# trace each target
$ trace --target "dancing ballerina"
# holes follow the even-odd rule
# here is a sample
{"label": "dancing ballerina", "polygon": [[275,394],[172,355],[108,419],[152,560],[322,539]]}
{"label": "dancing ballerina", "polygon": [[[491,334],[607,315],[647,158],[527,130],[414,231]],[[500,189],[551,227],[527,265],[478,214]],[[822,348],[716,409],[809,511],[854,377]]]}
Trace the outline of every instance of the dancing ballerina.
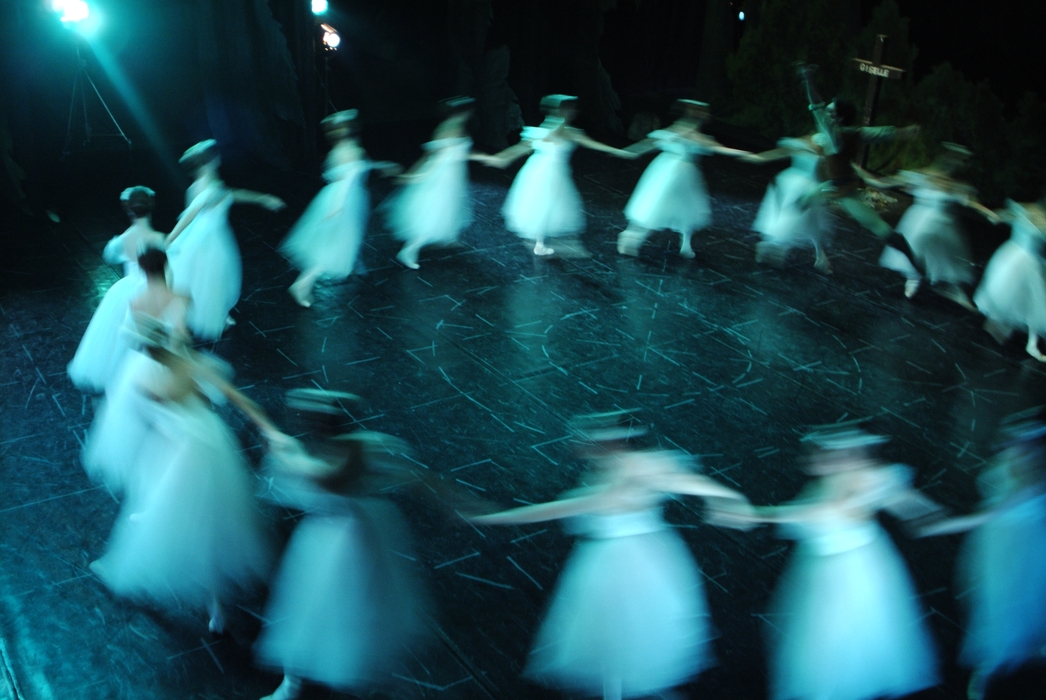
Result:
{"label": "dancing ballerina", "polygon": [[1004,449],[988,467],[980,480],[985,499],[983,511],[972,515],[943,521],[923,529],[923,535],[941,535],[973,530],[966,540],[960,557],[959,588],[969,609],[969,619],[960,656],[961,663],[973,668],[968,695],[971,700],[983,698],[990,677],[1011,671],[1046,654],[1046,551],[1046,425],[1024,414],[1008,419]]}
{"label": "dancing ballerina", "polygon": [[91,569],[116,595],[153,600],[168,608],[181,603],[208,610],[210,632],[221,633],[225,625],[222,601],[237,587],[244,587],[266,574],[270,560],[270,547],[261,515],[254,502],[254,484],[233,433],[210,406],[207,397],[225,397],[256,423],[270,443],[284,444],[290,440],[277,429],[256,404],[228,384],[227,369],[216,360],[190,351],[176,353],[169,350],[164,325],[139,317],[146,352],[166,370],[136,387],[155,415],[137,456],[138,468],[154,472],[152,485],[125,501],[103,557],[91,564]]}
{"label": "dancing ballerina", "polygon": [[711,201],[697,161],[704,155],[717,154],[740,156],[748,152],[724,147],[700,130],[711,114],[706,103],[681,99],[676,104],[683,114],[667,128],[651,132],[645,139],[625,149],[639,156],[658,149],[662,152],[646,168],[623,211],[630,224],[618,237],[618,253],[635,256],[651,232],[665,229],[678,232],[681,237],[680,256],[694,258],[691,240],[694,233],[708,227],[712,221]]}
{"label": "dancing ballerina", "polygon": [[906,297],[913,298],[926,277],[936,292],[971,310],[976,310],[963,286],[973,282],[975,276],[968,245],[951,210],[954,205],[970,207],[994,221],[998,220],[996,214],[976,201],[972,188],[954,178],[954,173],[967,162],[971,152],[958,144],[944,143],[942,153],[931,166],[920,171],[903,171],[893,180],[913,194],[914,202],[905,212],[897,226],[897,230],[907,244],[908,250],[904,254],[892,245],[885,248],[879,263],[906,276],[904,291]]}
{"label": "dancing ballerina", "polygon": [[473,111],[474,100],[466,97],[448,99],[441,104],[446,117],[434,131],[432,140],[424,145],[425,154],[410,170],[399,178],[405,186],[381,207],[387,211],[388,225],[395,238],[405,243],[396,258],[409,269],[419,269],[418,254],[423,247],[429,245],[451,245],[458,241],[460,235],[472,222],[472,204],[469,183],[467,162],[475,157],[470,154],[472,143],[466,128]]}
{"label": "dancing ballerina", "polygon": [[986,319],[985,327],[999,343],[1005,342],[1016,328],[1028,332],[1026,351],[1037,360],[1046,362],[1046,357],[1038,347],[1038,338],[1046,334],[1046,200],[1022,204],[1010,201],[1001,216],[1012,223],[1011,236],[993,255],[985,269],[981,282],[974,295],[974,303]]}
{"label": "dancing ballerina", "polygon": [[120,196],[121,203],[132,224],[126,231],[110,240],[103,252],[103,258],[110,264],[122,264],[124,276],[109,288],[95,312],[72,360],[66,369],[74,385],[85,391],[102,392],[111,382],[126,353],[127,347],[121,333],[131,301],[145,288],[145,276],[137,265],[138,255],[147,248],[163,247],[166,236],[152,228],[151,213],[155,205],[155,193],[147,187],[135,186],[124,190]]}
{"label": "dancing ballerina", "polygon": [[196,336],[205,340],[218,340],[227,326],[235,324],[229,314],[239,299],[242,280],[242,264],[236,240],[228,221],[229,207],[236,202],[263,206],[273,212],[284,208],[284,202],[278,197],[249,190],[228,188],[219,175],[220,157],[216,141],[206,140],[188,149],[179,161],[194,180],[188,189],[186,197],[187,206],[166,241],[175,290],[192,298],[193,302],[188,321],[189,327]]}
{"label": "dancing ballerina", "polygon": [[714,513],[709,520],[717,524],[778,523],[786,536],[798,539],[799,544],[777,590],[769,619],[771,626],[770,675],[772,700],[859,700],[902,696],[937,684],[935,649],[918,604],[918,596],[901,557],[875,518],[882,509],[903,519],[928,521],[940,508],[910,487],[910,469],[900,465],[884,466],[871,455],[869,447],[887,440],[849,427],[830,426],[805,438],[815,446],[808,469],[816,478],[796,501],[783,506],[761,507],[734,515]]}
{"label": "dancing ballerina", "polygon": [[781,139],[774,150],[752,155],[744,158],[747,162],[762,163],[791,157],[791,165],[778,174],[768,187],[751,228],[760,233],[762,240],[756,245],[756,262],[782,266],[792,248],[813,246],[815,254],[814,268],[823,273],[831,274],[831,266],[826,249],[831,230],[830,218],[822,200],[810,197],[820,186],[816,170],[824,153],[811,137]]}
{"label": "dancing ballerina", "polygon": [[400,440],[378,433],[359,431],[326,440],[315,457],[294,443],[273,450],[267,472],[271,485],[268,497],[283,506],[306,512],[291,537],[274,580],[265,616],[266,622],[255,648],[259,664],[281,671],[285,676],[276,691],[262,700],[293,700],[299,696],[304,680],[346,692],[361,692],[388,685],[404,655],[420,643],[427,629],[424,622],[425,598],[408,562],[411,549],[405,525],[395,506],[380,496],[389,489],[418,482],[402,457],[410,451]]}
{"label": "dancing ballerina", "polygon": [[115,497],[131,499],[152,485],[152,469],[143,467],[138,458],[142,445],[150,430],[154,415],[139,388],[144,384],[156,381],[167,371],[134,339],[141,336],[137,319],[149,319],[149,323],[163,323],[168,348],[174,352],[184,352],[190,339],[186,323],[190,300],[173,292],[167,284],[167,257],[162,249],[147,249],[138,258],[138,267],[146,280],[146,287],[131,303],[120,328],[121,341],[127,349],[102,402],[87,437],[82,456],[83,465],[91,480],[103,484]]}
{"label": "dancing ballerina", "polygon": [[565,565],[528,661],[526,674],[543,684],[612,700],[658,694],[691,679],[714,662],[710,644],[713,633],[700,572],[684,542],[661,517],[661,503],[677,494],[748,504],[740,494],[688,470],[680,454],[632,450],[627,439],[644,432],[630,425],[624,412],[585,418],[581,424],[582,434],[591,444],[590,456],[596,468],[584,482],[590,485],[565,494],[559,500],[472,518],[475,523],[497,525],[531,523],[576,517],[578,529],[584,535]]}
{"label": "dancing ballerina", "polygon": [[370,216],[370,202],[366,178],[372,169],[388,175],[400,173],[401,167],[396,163],[370,161],[358,140],[358,110],[347,110],[327,116],[321,124],[332,147],[325,161],[324,177],[329,182],[313,199],[280,246],[280,250],[301,272],[288,291],[298,304],[309,308],[313,302],[312,290],[319,279],[342,280],[354,272],[363,270],[360,252]]}
{"label": "dancing ballerina", "polygon": [[577,98],[565,95],[549,95],[541,99],[540,107],[546,116],[540,127],[524,127],[520,142],[494,155],[476,155],[474,159],[494,167],[503,168],[524,155],[529,157],[514,179],[502,209],[507,228],[521,238],[535,241],[534,254],[540,256],[553,255],[554,249],[544,244],[548,238],[581,233],[586,227],[585,215],[580,195],[571,175],[570,158],[576,147],[581,146],[625,158],[635,158],[635,153],[601,144],[570,124],[577,114]]}

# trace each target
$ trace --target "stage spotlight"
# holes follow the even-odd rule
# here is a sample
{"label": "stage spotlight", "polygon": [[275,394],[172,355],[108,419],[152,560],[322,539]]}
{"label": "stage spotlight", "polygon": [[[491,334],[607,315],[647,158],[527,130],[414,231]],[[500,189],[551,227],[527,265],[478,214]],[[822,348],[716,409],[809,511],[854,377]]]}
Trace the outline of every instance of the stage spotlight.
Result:
{"label": "stage spotlight", "polygon": [[745,15],[744,11],[740,11],[738,14],[738,20],[740,21],[744,21],[745,19]]}
{"label": "stage spotlight", "polygon": [[59,14],[61,22],[68,24],[75,24],[86,20],[90,15],[90,9],[87,3],[83,0],[54,0],[52,7],[53,11]]}
{"label": "stage spotlight", "polygon": [[327,0],[311,0],[311,8],[314,15],[321,15],[325,14],[328,10],[329,5]]}
{"label": "stage spotlight", "polygon": [[339,46],[341,41],[340,36],[336,29],[330,25],[325,23],[320,25],[321,29],[323,30],[322,41],[326,49],[331,50],[335,50]]}

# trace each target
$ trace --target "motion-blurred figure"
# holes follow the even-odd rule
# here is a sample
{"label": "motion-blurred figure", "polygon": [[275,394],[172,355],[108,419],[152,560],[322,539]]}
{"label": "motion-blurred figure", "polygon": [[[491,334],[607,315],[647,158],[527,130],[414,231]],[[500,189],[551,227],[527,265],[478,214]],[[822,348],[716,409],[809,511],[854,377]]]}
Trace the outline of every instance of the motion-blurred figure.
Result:
{"label": "motion-blurred figure", "polygon": [[146,287],[146,277],[137,264],[139,254],[148,248],[164,248],[165,235],[152,228],[151,213],[155,205],[155,193],[147,187],[135,186],[124,190],[120,196],[121,203],[132,224],[126,231],[110,240],[103,252],[103,257],[107,263],[115,265],[122,264],[124,276],[109,288],[95,312],[67,369],[68,374],[74,385],[85,391],[102,392],[111,382],[127,351],[125,339],[121,334],[131,302]]}
{"label": "motion-blurred figure", "polygon": [[626,412],[585,417],[578,421],[579,434],[589,445],[588,454],[595,468],[584,481],[589,485],[567,493],[555,501],[473,518],[478,524],[518,524],[570,518],[580,539],[561,573],[549,608],[532,648],[525,675],[546,685],[611,700],[652,695],[670,689],[690,679],[714,663],[710,642],[714,636],[700,572],[684,542],[660,515],[663,501],[678,494],[730,500],[747,506],[747,501],[738,493],[688,469],[682,456],[671,452],[638,451],[629,446],[629,439],[646,432],[632,423]]}
{"label": "motion-blurred figure", "polygon": [[457,242],[461,233],[473,222],[472,204],[468,173],[468,162],[471,157],[472,141],[467,132],[467,124],[473,113],[474,100],[466,96],[444,101],[441,105],[445,118],[435,130],[431,140],[424,145],[425,154],[410,170],[398,179],[405,185],[382,208],[387,211],[388,225],[395,238],[405,243],[396,258],[409,269],[418,269],[418,254],[423,247],[429,245],[450,245]]}
{"label": "motion-blurred figure", "polygon": [[1026,352],[1038,360],[1046,363],[1046,357],[1038,347],[1038,339],[1046,333],[1046,204],[1040,202],[1021,204],[1009,200],[1003,217],[1012,223],[1011,236],[993,255],[987,266],[974,296],[974,303],[987,320],[985,327],[1001,344],[1016,330],[1026,330],[1028,334]]}
{"label": "motion-blurred figure", "polygon": [[393,163],[371,161],[359,142],[358,110],[348,110],[333,114],[322,120],[321,125],[332,145],[325,162],[324,177],[329,183],[315,196],[280,246],[280,250],[301,273],[289,289],[289,293],[301,306],[308,307],[313,303],[312,290],[319,278],[340,280],[364,269],[359,255],[370,216],[370,200],[366,181],[372,169],[391,175],[400,172],[400,166]]}
{"label": "motion-blurred figure", "polygon": [[925,535],[947,534],[971,530],[960,557],[959,588],[970,613],[960,657],[962,663],[974,669],[968,693],[971,700],[982,698],[989,680],[995,674],[1006,673],[1029,661],[1043,658],[1046,653],[1046,425],[1023,414],[1006,426],[1006,440],[1001,451],[981,476],[980,485],[984,498],[982,511],[973,515],[944,521],[923,529]]}
{"label": "motion-blurred figure", "polygon": [[951,210],[956,205],[971,207],[993,220],[998,219],[994,213],[976,201],[974,189],[953,176],[969,159],[971,152],[958,144],[944,143],[942,153],[931,166],[919,171],[903,171],[893,180],[913,194],[914,202],[905,212],[897,226],[897,231],[908,245],[907,255],[891,245],[885,247],[879,263],[906,276],[905,296],[913,298],[926,278],[935,291],[969,309],[976,310],[964,287],[974,282],[975,274],[968,245]]}
{"label": "motion-blurred figure", "polygon": [[829,426],[806,437],[814,447],[807,470],[816,478],[794,502],[780,506],[755,508],[753,512],[713,515],[711,520],[720,524],[765,522],[781,524],[784,535],[800,541],[780,583],[769,616],[771,696],[772,700],[864,700],[907,695],[938,683],[934,645],[923,621],[916,591],[902,559],[875,517],[882,510],[907,520],[931,518],[940,508],[911,487],[911,469],[901,465],[883,465],[869,449],[887,439],[849,427]]}
{"label": "motion-blurred figure", "polygon": [[581,130],[570,125],[577,113],[577,97],[563,95],[549,95],[542,98],[540,105],[546,116],[540,127],[524,127],[519,143],[495,155],[485,156],[477,155],[475,159],[493,167],[503,168],[524,155],[531,155],[514,179],[502,209],[507,228],[521,238],[535,241],[534,254],[540,256],[553,255],[554,249],[545,245],[546,238],[578,234],[586,228],[586,221],[582,201],[571,174],[570,159],[576,147],[581,146],[625,158],[635,158],[633,153],[608,146],[592,139]]}
{"label": "motion-blurred figure", "polygon": [[826,250],[832,227],[826,206],[821,198],[811,197],[820,187],[817,170],[823,155],[822,149],[809,137],[781,139],[774,150],[752,155],[744,158],[747,162],[763,163],[791,157],[791,166],[779,173],[768,187],[752,226],[763,237],[756,247],[756,262],[781,266],[793,248],[813,246],[815,254],[814,268],[825,274],[831,274],[831,266]]}
{"label": "motion-blurred figure", "polygon": [[228,188],[219,175],[220,157],[216,141],[206,140],[193,146],[186,151],[179,161],[193,180],[186,194],[186,207],[167,240],[174,290],[191,297],[193,302],[188,321],[189,329],[202,340],[218,340],[228,325],[234,324],[229,314],[239,299],[242,279],[242,263],[236,240],[228,220],[229,209],[233,203],[255,204],[276,212],[284,207],[284,202],[277,197],[248,190]]}
{"label": "motion-blurred figure", "polygon": [[[400,440],[378,433],[360,431],[329,438],[310,455],[297,443],[286,444],[272,454],[267,475],[271,483],[266,497],[284,506],[307,513],[295,529],[271,587],[270,599],[264,616],[267,621],[255,648],[259,663],[285,673],[279,688],[263,700],[294,700],[307,680],[345,692],[361,692],[389,685],[401,661],[422,639],[425,633],[425,596],[410,567],[410,539],[398,509],[381,495],[392,488],[418,482],[403,456],[409,450]],[[296,407],[322,414],[325,402],[336,404],[352,396],[298,391]],[[302,404],[301,398],[308,398],[313,407]]]}
{"label": "motion-blurred figure", "polygon": [[210,632],[222,633],[225,624],[222,601],[236,590],[262,578],[269,568],[271,552],[264,522],[254,500],[255,486],[234,435],[209,404],[210,399],[228,399],[256,423],[269,441],[283,443],[291,441],[271,423],[259,407],[229,384],[226,368],[215,359],[187,351],[184,355],[170,351],[163,325],[139,318],[145,350],[166,371],[135,387],[147,400],[154,417],[136,458],[140,469],[153,471],[152,483],[126,499],[104,555],[90,567],[116,595],[155,601],[167,608],[181,603],[208,610]]}
{"label": "motion-blurred figure", "polygon": [[680,256],[694,258],[691,240],[694,233],[708,227],[712,221],[711,200],[698,164],[700,157],[712,154],[743,155],[747,152],[724,147],[700,130],[710,115],[709,106],[703,102],[681,99],[676,104],[682,115],[669,127],[651,132],[645,139],[625,149],[639,156],[657,149],[662,152],[646,168],[623,211],[630,224],[618,237],[618,253],[635,256],[651,232],[665,229],[678,232],[681,237]]}

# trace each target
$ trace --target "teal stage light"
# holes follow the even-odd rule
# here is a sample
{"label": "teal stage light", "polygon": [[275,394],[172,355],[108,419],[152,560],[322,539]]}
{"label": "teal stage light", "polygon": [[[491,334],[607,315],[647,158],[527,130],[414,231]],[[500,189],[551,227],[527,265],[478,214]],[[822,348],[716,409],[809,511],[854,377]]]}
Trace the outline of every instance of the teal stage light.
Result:
{"label": "teal stage light", "polygon": [[321,15],[325,14],[328,10],[329,6],[328,0],[311,0],[311,8],[314,15]]}

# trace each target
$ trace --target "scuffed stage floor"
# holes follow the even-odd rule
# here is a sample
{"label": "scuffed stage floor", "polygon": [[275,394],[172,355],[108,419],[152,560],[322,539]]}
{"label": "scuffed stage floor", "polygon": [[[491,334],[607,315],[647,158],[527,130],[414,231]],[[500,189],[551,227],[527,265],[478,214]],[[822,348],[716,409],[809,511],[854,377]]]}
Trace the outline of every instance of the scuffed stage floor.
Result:
{"label": "scuffed stage floor", "polygon": [[[656,233],[638,260],[616,255],[614,240],[624,223],[621,211],[642,166],[582,152],[574,163],[590,221],[584,240],[593,258],[539,260],[502,228],[499,210],[511,174],[474,168],[477,218],[461,249],[424,252],[417,273],[395,263],[396,246],[374,218],[365,253],[368,276],[321,288],[313,309],[297,308],[285,291],[295,275],[273,249],[319,184],[318,177],[226,175],[232,186],[257,186],[284,196],[291,206],[281,215],[245,208],[233,210],[244,259],[245,283],[235,326],[213,349],[236,368],[236,382],[291,433],[300,429],[299,417],[281,405],[286,389],[313,385],[360,394],[366,401],[347,421],[402,437],[414,446],[417,468],[502,505],[545,500],[574,485],[583,466],[573,457],[565,425],[572,414],[639,407],[662,445],[699,455],[707,473],[764,504],[795,496],[801,485],[799,438],[807,425],[869,417],[874,427],[895,437],[883,453],[916,468],[918,486],[959,513],[976,504],[975,477],[1004,414],[1043,402],[1045,367],[1023,354],[1020,341],[998,349],[975,316],[929,292],[905,301],[901,278],[877,267],[878,244],[867,234],[843,224],[832,252],[835,274],[827,278],[812,270],[812,254],[796,255],[784,271],[757,266],[753,260],[754,236],[748,229],[771,171],[716,159],[705,168],[715,200],[715,226],[695,239],[696,261],[677,257],[674,237]],[[118,504],[86,478],[77,457],[96,402],[71,386],[64,371],[97,301],[117,275],[99,257],[104,241],[124,228],[115,193],[134,182],[118,182],[108,200],[81,204],[64,223],[33,235],[5,232],[0,329],[0,417],[0,623],[6,664],[25,698],[174,699],[256,698],[275,689],[279,677],[254,668],[249,654],[264,599],[261,593],[230,609],[230,635],[212,640],[200,615],[168,616],[112,598],[86,568],[101,552]],[[428,583],[437,608],[432,645],[402,666],[389,698],[557,698],[519,679],[531,638],[572,540],[558,524],[477,529],[411,497],[397,497],[414,531],[418,572]],[[703,569],[719,639],[714,644],[719,664],[686,689],[687,697],[764,698],[766,683],[761,617],[790,548],[767,527],[745,534],[704,526],[698,501],[682,500],[667,509]],[[966,674],[953,663],[963,618],[952,582],[958,538],[911,540],[892,528],[912,570],[943,656],[944,683],[925,698],[965,697]],[[240,417],[223,409],[256,464],[260,441]],[[388,182],[371,180],[376,203],[390,191]],[[176,211],[159,211],[157,227],[170,228]],[[286,512],[272,511],[280,529],[291,525]],[[1017,679],[996,697],[1016,697]],[[314,688],[304,697],[327,698],[330,692]],[[176,202],[180,193],[161,193],[161,202]]]}

